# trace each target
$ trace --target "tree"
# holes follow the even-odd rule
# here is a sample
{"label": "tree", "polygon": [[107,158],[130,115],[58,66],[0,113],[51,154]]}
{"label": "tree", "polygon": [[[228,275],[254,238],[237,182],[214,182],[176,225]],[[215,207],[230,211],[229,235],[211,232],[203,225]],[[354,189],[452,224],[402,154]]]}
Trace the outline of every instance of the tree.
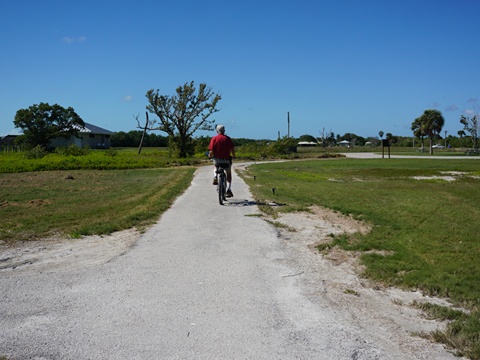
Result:
{"label": "tree", "polygon": [[433,154],[433,143],[435,136],[440,134],[444,125],[445,121],[440,111],[436,110],[428,109],[430,110],[426,110],[422,116],[426,124],[426,133],[430,140],[430,154]]}
{"label": "tree", "polygon": [[353,133],[346,133],[342,136],[337,136],[337,141],[347,140],[348,141],[351,143],[351,146],[361,146],[365,145],[366,140],[362,137]]}
{"label": "tree", "polygon": [[421,119],[420,117],[415,119],[412,123],[411,130],[412,130],[415,137],[422,140],[421,141],[422,146],[421,148],[423,153],[424,149],[424,139],[426,135],[425,128],[424,130],[425,124],[423,124]]}
{"label": "tree", "polygon": [[330,132],[330,134],[328,136],[326,140],[327,140],[327,145],[330,146],[335,146],[336,142],[335,138],[335,134],[332,132]]}
{"label": "tree", "polygon": [[478,148],[478,136],[480,129],[480,123],[478,118],[476,114],[473,118],[469,118],[462,115],[460,121],[460,123],[464,125],[464,130],[470,133],[472,140],[474,150]]}
{"label": "tree", "polygon": [[140,154],[142,149],[145,137],[148,131],[152,130],[152,126],[154,125],[156,121],[155,120],[151,122],[150,122],[148,114],[148,112],[146,112],[146,120],[145,125],[141,126],[139,118],[139,115],[133,117],[136,119],[137,123],[137,128],[142,129],[142,134],[138,148],[138,150],[137,154]]}
{"label": "tree", "polygon": [[326,147],[329,141],[332,143],[336,142],[335,141],[335,138],[333,133],[330,128],[330,132],[328,133],[327,134],[324,127],[323,127],[321,132],[320,133],[321,136],[320,137],[317,141],[318,142],[323,146],[321,147]]}
{"label": "tree", "polygon": [[398,138],[396,137],[391,133],[387,133],[386,136],[386,138],[389,142],[389,144],[393,144],[392,145],[397,143],[398,142]]}
{"label": "tree", "polygon": [[424,147],[423,140],[425,136],[428,136],[430,140],[430,154],[433,154],[433,142],[436,135],[440,134],[441,131],[444,125],[445,121],[440,111],[431,109],[425,110],[423,114],[412,123],[412,131],[414,131],[414,136],[422,138],[422,150]]}
{"label": "tree", "polygon": [[[143,131],[137,130],[132,130],[127,133],[122,131],[116,132],[111,136],[111,143],[112,147],[138,147],[142,137]],[[159,135],[152,133],[147,133],[144,137],[143,143],[143,147],[166,147],[168,144],[168,138],[164,136]]]}
{"label": "tree", "polygon": [[213,126],[214,120],[208,119],[211,115],[219,110],[216,108],[218,103],[221,99],[220,95],[216,94],[204,83],[200,84],[197,92],[193,81],[182,86],[177,87],[176,92],[173,96],[160,95],[158,88],[155,92],[153,89],[147,91],[146,96],[148,100],[147,110],[159,117],[159,126],[154,130],[159,130],[168,134],[169,138],[169,145],[172,150],[176,152],[178,156],[183,158],[193,154],[194,150],[194,143],[192,139],[193,134],[198,130],[205,130],[209,131],[213,130]]}
{"label": "tree", "polygon": [[77,115],[72,107],[64,108],[58,104],[50,105],[47,103],[33,104],[27,109],[22,109],[18,110],[15,116],[14,123],[15,127],[23,129],[23,140],[32,147],[39,146],[47,148],[51,140],[59,137],[68,138],[73,135],[77,134],[79,130],[85,126],[84,121]]}
{"label": "tree", "polygon": [[383,131],[379,131],[379,135],[380,139],[383,139],[384,132]]}
{"label": "tree", "polygon": [[460,145],[463,146],[463,138],[466,134],[464,130],[460,130],[456,133],[459,135],[460,141]]}
{"label": "tree", "polygon": [[298,139],[298,141],[308,142],[312,142],[317,143],[317,139],[313,136],[308,134],[303,134],[305,135],[301,135]]}

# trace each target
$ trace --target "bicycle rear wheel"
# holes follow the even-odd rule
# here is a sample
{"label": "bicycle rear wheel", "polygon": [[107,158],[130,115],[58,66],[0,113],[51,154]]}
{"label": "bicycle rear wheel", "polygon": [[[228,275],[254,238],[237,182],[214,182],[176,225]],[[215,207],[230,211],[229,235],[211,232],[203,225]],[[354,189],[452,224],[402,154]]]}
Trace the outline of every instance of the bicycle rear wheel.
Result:
{"label": "bicycle rear wheel", "polygon": [[218,196],[219,204],[222,205],[223,205],[225,190],[226,192],[225,186],[224,175],[222,174],[220,174],[218,184]]}

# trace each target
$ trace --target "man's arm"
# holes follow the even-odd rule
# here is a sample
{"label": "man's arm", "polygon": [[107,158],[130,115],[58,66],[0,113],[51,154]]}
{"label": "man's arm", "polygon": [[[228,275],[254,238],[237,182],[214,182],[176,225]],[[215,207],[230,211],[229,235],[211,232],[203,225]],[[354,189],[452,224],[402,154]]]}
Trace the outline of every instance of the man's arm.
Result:
{"label": "man's arm", "polygon": [[210,143],[208,149],[208,157],[211,158],[214,156],[213,151],[213,144],[214,142],[213,137],[210,141]]}

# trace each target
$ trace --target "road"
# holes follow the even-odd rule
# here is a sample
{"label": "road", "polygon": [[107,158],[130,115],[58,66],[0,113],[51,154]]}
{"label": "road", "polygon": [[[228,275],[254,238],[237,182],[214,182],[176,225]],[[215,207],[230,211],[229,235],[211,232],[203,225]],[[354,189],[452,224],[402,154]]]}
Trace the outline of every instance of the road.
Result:
{"label": "road", "polygon": [[259,213],[244,182],[236,176],[233,190],[235,197],[225,206],[218,205],[215,189],[211,184],[212,170],[210,166],[198,169],[190,187],[161,218],[157,223],[141,236],[129,250],[100,264],[49,271],[0,271],[0,354],[14,359],[309,359],[456,359],[439,345],[431,345],[424,339],[400,340],[388,334],[389,329],[374,321],[369,325],[359,326],[352,316],[342,313],[323,297],[323,293],[314,291],[315,282],[299,281],[310,273],[280,239],[278,231],[255,214]]}

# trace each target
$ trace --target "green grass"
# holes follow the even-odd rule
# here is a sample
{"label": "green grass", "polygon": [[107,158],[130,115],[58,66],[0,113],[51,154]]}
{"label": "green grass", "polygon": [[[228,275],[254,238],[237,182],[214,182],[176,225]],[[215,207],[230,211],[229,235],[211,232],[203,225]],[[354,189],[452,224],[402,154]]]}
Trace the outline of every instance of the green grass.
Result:
{"label": "green grass", "polygon": [[457,355],[461,356],[465,356],[471,359],[480,359],[480,343],[479,336],[480,320],[477,313],[472,315],[468,314],[463,311],[435,304],[414,302],[413,306],[423,311],[426,315],[428,319],[435,319],[443,321],[450,321],[445,331],[437,330],[430,333],[419,333],[418,335],[425,338],[438,342],[446,344],[451,348],[456,350]]}
{"label": "green grass", "polygon": [[137,154],[138,149],[132,148],[125,148],[126,149],[91,150],[88,154],[76,156],[53,153],[49,153],[45,156],[41,158],[28,158],[28,153],[22,152],[8,153],[0,152],[0,173],[11,173],[60,170],[78,170],[80,169],[101,170],[136,169],[159,168],[183,165],[195,165],[200,163],[204,160],[200,158],[191,158],[185,159],[171,158],[166,149],[156,148],[146,148],[142,150],[141,154]]}
{"label": "green grass", "polygon": [[0,217],[2,221],[0,227],[0,239],[9,242],[20,240],[33,240],[54,235],[68,235],[74,237],[93,234],[106,234],[116,231],[136,227],[140,228],[157,220],[160,214],[169,208],[174,199],[190,185],[194,170],[191,166],[164,169],[122,170],[88,170],[27,172],[15,174],[0,174]]}
{"label": "green grass", "polygon": [[[387,285],[411,289],[420,289],[426,294],[448,298],[455,304],[471,310],[463,320],[454,320],[448,328],[459,326],[471,335],[469,344],[458,350],[474,359],[480,359],[480,355],[473,350],[479,346],[480,322],[480,222],[480,160],[442,159],[338,159],[333,160],[301,161],[255,165],[248,168],[244,176],[259,203],[277,202],[285,206],[274,207],[262,206],[272,213],[279,211],[294,211],[315,205],[323,206],[365,221],[373,225],[372,231],[365,235],[341,236],[333,238],[332,243],[345,249],[358,251],[383,250],[393,254],[389,257],[374,252],[366,253],[360,258],[366,267],[365,276]],[[433,177],[453,171],[465,172],[469,174],[456,176],[457,180],[451,182]],[[432,177],[424,180],[415,180],[413,176]],[[469,323],[468,328],[460,325]],[[271,188],[276,188],[274,196]],[[448,337],[453,336],[451,330]]]}
{"label": "green grass", "polygon": [[[298,147],[297,149],[296,158],[310,157],[315,158],[320,157],[319,155],[327,153],[331,155],[341,153],[375,153],[380,155],[382,154],[382,150],[381,146],[371,147],[373,146],[357,146],[350,148],[337,146],[335,147],[328,147],[324,148],[320,147]],[[417,146],[415,149],[411,147],[392,146],[390,149],[390,154],[393,155],[419,156],[424,157],[431,157],[428,146],[425,147],[425,151],[422,153]],[[443,149],[433,149],[433,156],[465,156],[465,152],[469,148],[452,148],[450,149],[447,148]],[[384,153],[386,159],[388,156],[388,148],[384,148]]]}

